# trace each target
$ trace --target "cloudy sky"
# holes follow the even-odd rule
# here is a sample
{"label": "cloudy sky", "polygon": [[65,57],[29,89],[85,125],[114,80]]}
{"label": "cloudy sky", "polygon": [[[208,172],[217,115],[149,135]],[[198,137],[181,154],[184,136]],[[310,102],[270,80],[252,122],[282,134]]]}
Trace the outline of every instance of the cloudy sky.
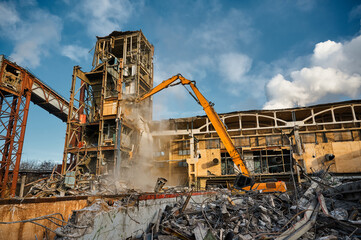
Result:
{"label": "cloudy sky", "polygon": [[[181,72],[185,77],[197,81],[197,86],[208,99],[216,104],[215,108],[219,113],[239,110],[284,108],[360,98],[361,88],[361,40],[360,31],[361,5],[360,1],[312,0],[263,0],[235,1],[201,0],[187,1],[168,0],[160,1],[132,0],[60,0],[50,1],[22,0],[0,1],[0,54],[4,54],[22,66],[28,68],[38,77],[68,99],[73,65],[80,65],[85,72],[90,70],[94,44],[97,36],[106,36],[114,30],[142,30],[145,35],[155,48],[155,84]],[[23,153],[23,160],[49,160],[61,162],[65,133],[65,124],[38,107],[31,105]],[[181,86],[165,90],[154,97],[154,119],[186,117],[204,114],[202,110]]]}

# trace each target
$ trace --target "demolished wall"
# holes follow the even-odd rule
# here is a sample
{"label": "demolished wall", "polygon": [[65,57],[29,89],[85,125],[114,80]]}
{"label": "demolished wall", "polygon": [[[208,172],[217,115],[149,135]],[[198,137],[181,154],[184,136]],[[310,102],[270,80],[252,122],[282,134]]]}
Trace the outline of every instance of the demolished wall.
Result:
{"label": "demolished wall", "polygon": [[[66,198],[38,198],[18,200],[0,200],[0,223],[12,223],[10,224],[0,224],[0,239],[6,239],[10,240],[21,239],[32,239],[36,238],[41,239],[51,239],[55,237],[54,233],[46,230],[43,226],[45,226],[50,229],[55,229],[63,223],[55,219],[67,221],[73,210],[81,209],[87,206],[89,202],[87,196],[81,199],[74,197],[70,197]],[[41,226],[26,220],[38,218],[38,220],[34,222],[41,224]],[[50,215],[47,217],[43,216]]]}
{"label": "demolished wall", "polygon": [[[187,196],[192,196],[192,204],[200,204],[207,199],[215,199],[215,193],[210,192],[208,193],[182,193],[151,195],[144,195],[140,196],[141,200],[137,202],[135,198],[130,195],[122,201],[116,200],[110,205],[106,202],[100,199],[88,207],[80,210],[74,211],[72,219],[69,224],[61,228],[57,229],[59,236],[63,235],[68,236],[76,235],[78,239],[126,239],[130,238],[141,239],[144,233],[148,231],[149,222],[157,223],[161,218],[166,207],[175,205],[181,208],[184,204]],[[77,229],[70,224],[87,226],[87,229]]]}
{"label": "demolished wall", "polygon": [[[338,174],[361,175],[360,147],[361,133],[361,100],[333,103],[300,108],[275,110],[265,110],[259,111],[255,110],[220,114],[235,145],[241,153],[246,164],[256,178],[275,178],[288,181],[291,175],[295,175],[296,179],[301,180],[300,171],[291,164],[294,158],[297,162],[298,166],[308,173],[329,169],[333,173]],[[181,164],[177,165],[166,164],[163,168],[170,168],[169,172],[177,171],[180,176],[186,174],[189,181],[189,186],[195,186],[200,189],[213,185],[220,185],[225,186],[233,181],[235,175],[233,169],[234,165],[215,131],[206,116],[165,120],[158,122],[153,122],[153,137],[158,146],[156,157],[161,162],[180,162],[184,161],[188,162],[188,167],[180,168]],[[170,181],[178,181],[169,174]],[[332,160],[325,157],[333,155]]]}

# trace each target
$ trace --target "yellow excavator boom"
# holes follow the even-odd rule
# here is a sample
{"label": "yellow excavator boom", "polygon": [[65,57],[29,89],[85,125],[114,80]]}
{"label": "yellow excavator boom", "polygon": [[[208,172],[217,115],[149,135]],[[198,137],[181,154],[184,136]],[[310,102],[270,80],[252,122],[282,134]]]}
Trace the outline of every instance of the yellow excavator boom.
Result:
{"label": "yellow excavator boom", "polygon": [[[252,186],[253,182],[250,176],[250,173],[246,166],[242,160],[240,155],[238,151],[235,147],[226,129],[224,124],[221,120],[219,116],[214,109],[212,104],[203,96],[196,86],[195,81],[192,81],[185,78],[180,74],[178,74],[164,81],[139,98],[137,101],[139,102],[170,86],[180,84],[185,85],[189,85],[193,92],[195,96],[192,95],[195,99],[203,108],[207,116],[211,122],[230,156],[235,164],[241,172],[236,178],[234,185],[237,189],[251,190],[256,189]],[[178,79],[181,82],[175,83]],[[267,189],[263,183],[262,186],[264,185],[264,189]],[[248,186],[247,189],[244,188]]]}
{"label": "yellow excavator boom", "polygon": [[218,115],[215,111],[213,107],[207,100],[200,92],[196,86],[194,81],[191,81],[183,77],[182,75],[178,74],[164,81],[154,88],[147,93],[140,97],[138,101],[141,101],[151,96],[165,88],[166,88],[177,80],[179,79],[182,85],[189,85],[193,91],[199,103],[203,108],[206,114],[214,127],[220,138],[225,147],[233,161],[242,173],[244,175],[248,177],[250,175],[248,170],[242,160],[240,155],[232,142],[231,138],[228,133],[224,125]]}

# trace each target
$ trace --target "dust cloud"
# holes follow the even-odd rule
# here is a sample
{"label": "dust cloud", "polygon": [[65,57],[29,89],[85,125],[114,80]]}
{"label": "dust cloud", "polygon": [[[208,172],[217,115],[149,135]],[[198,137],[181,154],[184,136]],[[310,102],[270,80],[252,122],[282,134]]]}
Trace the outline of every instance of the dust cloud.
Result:
{"label": "dust cloud", "polygon": [[168,178],[167,173],[156,166],[154,157],[155,153],[159,151],[158,146],[155,146],[150,127],[151,127],[150,123],[142,117],[149,115],[150,108],[144,105],[136,104],[137,103],[129,104],[129,100],[126,107],[132,110],[127,114],[126,119],[134,125],[139,133],[138,137],[132,138],[132,142],[134,147],[132,157],[126,160],[122,159],[122,166],[118,181],[122,183],[126,189],[131,189],[140,190],[146,192],[152,192],[159,177]]}

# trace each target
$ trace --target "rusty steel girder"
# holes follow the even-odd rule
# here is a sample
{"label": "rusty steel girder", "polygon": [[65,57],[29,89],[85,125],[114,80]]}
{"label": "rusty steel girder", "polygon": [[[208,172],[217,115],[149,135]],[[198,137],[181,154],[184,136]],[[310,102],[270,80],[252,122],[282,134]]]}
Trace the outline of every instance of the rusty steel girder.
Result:
{"label": "rusty steel girder", "polygon": [[28,114],[31,96],[31,91],[32,81],[27,72],[17,68],[16,65],[12,64],[3,58],[0,73],[0,150],[1,154],[0,175],[0,197],[2,198],[15,195],[16,188],[22,150],[23,145]]}
{"label": "rusty steel girder", "polygon": [[30,101],[39,106],[64,121],[67,119],[69,108],[69,102],[45,84],[43,83],[27,70],[8,60],[2,55],[0,55],[0,154],[0,198],[5,198],[10,196],[15,197],[19,170],[24,140]]}

